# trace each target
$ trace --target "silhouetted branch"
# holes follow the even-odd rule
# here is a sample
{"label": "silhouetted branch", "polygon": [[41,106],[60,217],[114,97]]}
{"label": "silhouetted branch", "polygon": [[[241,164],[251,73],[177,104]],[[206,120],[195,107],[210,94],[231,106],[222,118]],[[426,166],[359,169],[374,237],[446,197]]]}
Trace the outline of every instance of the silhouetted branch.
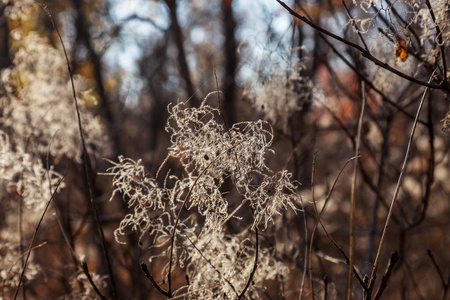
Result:
{"label": "silhouetted branch", "polygon": [[86,262],[82,262],[82,269],[88,280],[96,293],[102,300],[106,300],[106,299],[99,290],[98,288],[93,281],[88,269],[87,263]]}
{"label": "silhouetted branch", "polygon": [[255,229],[255,236],[256,240],[255,245],[255,257],[254,264],[253,268],[246,285],[241,293],[238,298],[239,299],[241,299],[245,294],[252,281],[252,280],[257,268],[258,257],[259,249],[259,243],[258,230],[256,226]]}
{"label": "silhouetted branch", "polygon": [[155,288],[162,294],[167,297],[169,297],[169,296],[168,292],[164,291],[156,282],[153,277],[149,272],[146,264],[145,263],[141,263],[141,268],[142,270],[146,276],[150,281]]}
{"label": "silhouetted branch", "polygon": [[388,266],[385,273],[382,278],[381,284],[374,298],[374,300],[379,300],[387,285],[389,279],[392,274],[393,269],[399,259],[399,255],[398,255],[397,251],[396,251],[391,254],[391,255]]}

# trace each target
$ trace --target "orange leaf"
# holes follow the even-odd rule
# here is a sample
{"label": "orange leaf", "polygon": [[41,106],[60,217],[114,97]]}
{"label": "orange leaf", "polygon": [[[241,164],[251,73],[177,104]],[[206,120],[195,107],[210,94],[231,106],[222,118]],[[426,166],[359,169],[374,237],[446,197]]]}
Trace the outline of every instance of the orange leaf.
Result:
{"label": "orange leaf", "polygon": [[401,39],[396,35],[397,36],[395,36],[398,42],[398,43],[395,56],[395,60],[397,60],[397,58],[399,58],[404,62],[405,62],[408,56],[408,47],[406,43],[406,42]]}

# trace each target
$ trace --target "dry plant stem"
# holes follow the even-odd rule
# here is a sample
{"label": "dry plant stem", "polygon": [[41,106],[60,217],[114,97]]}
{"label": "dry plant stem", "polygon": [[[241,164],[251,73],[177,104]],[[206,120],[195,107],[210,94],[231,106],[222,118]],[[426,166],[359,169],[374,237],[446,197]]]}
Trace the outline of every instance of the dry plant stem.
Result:
{"label": "dry plant stem", "polygon": [[355,239],[355,222],[356,200],[356,188],[359,152],[361,140],[362,123],[365,110],[366,103],[365,86],[364,81],[361,82],[362,92],[362,99],[361,110],[359,118],[357,132],[355,150],[355,156],[356,158],[354,163],[353,172],[352,184],[351,189],[351,202],[350,225],[350,236],[349,259],[349,263],[348,286],[348,294],[347,299],[350,300],[352,299],[353,284],[353,271],[354,261]]}
{"label": "dry plant stem", "polygon": [[88,267],[86,262],[82,262],[82,268],[87,277],[88,280],[96,293],[102,300],[106,300],[106,299],[101,293],[93,281],[92,278],[89,273]]}
{"label": "dry plant stem", "polygon": [[285,8],[290,14],[304,22],[316,30],[357,50],[361,53],[362,56],[368,59],[377,65],[399,76],[412,82],[426,87],[443,90],[450,91],[450,85],[447,81],[443,80],[438,84],[433,84],[422,81],[410,76],[395,69],[388,64],[381,61],[375,57],[370,54],[370,53],[360,46],[336,35],[325,29],[317,25],[305,17],[300,15],[289,7],[282,1],[276,0],[279,4]]}
{"label": "dry plant stem", "polygon": [[394,251],[391,255],[389,263],[385,273],[383,276],[380,286],[373,300],[377,300],[381,299],[382,294],[387,286],[388,281],[392,273],[394,267],[398,261],[399,260],[399,256],[397,252],[398,251]]}
{"label": "dry plant stem", "polygon": [[444,76],[444,81],[447,81],[447,69],[445,52],[445,48],[443,42],[442,33],[436,21],[435,15],[429,0],[425,0],[425,2],[430,12],[430,14],[434,23],[435,23],[436,33],[437,39],[438,37],[440,51],[443,69],[442,67],[443,78]]}
{"label": "dry plant stem", "polygon": [[102,249],[103,255],[106,261],[108,271],[111,283],[112,293],[113,299],[118,299],[116,286],[111,263],[107,250],[106,241],[103,230],[100,220],[98,210],[94,198],[94,193],[93,180],[94,176],[91,164],[84,137],[83,128],[82,128],[80,112],[73,78],[73,75],[65,46],[60,33],[48,8],[44,6],[41,6],[45,11],[51,21],[52,25],[56,32],[62,46],[66,61],[70,78],[77,117],[80,136],[82,143],[82,147],[84,166],[86,178],[88,186],[89,194],[89,198],[92,208],[94,212],[95,221],[100,238]]}
{"label": "dry plant stem", "polygon": [[160,287],[156,282],[153,277],[149,272],[147,265],[145,263],[141,263],[141,268],[144,273],[146,276],[150,281],[155,288],[162,294],[167,297],[169,297],[169,294]]}
{"label": "dry plant stem", "polygon": [[[411,131],[401,171],[394,192],[386,219],[384,227],[380,241],[372,270],[371,276],[369,284],[369,291],[366,299],[371,299],[371,294],[375,281],[375,276],[379,262],[380,258],[387,232],[393,212],[393,208],[397,198],[402,181],[403,175],[405,171],[409,156],[411,146],[414,135],[417,125],[419,117],[428,89],[428,87],[426,87],[419,105],[413,125]],[[429,81],[431,81],[433,76],[437,69],[432,73]]]}
{"label": "dry plant stem", "polygon": [[53,199],[55,194],[65,177],[65,174],[58,182],[56,185],[55,190],[51,195],[50,199],[48,200],[40,219],[36,227],[35,228],[28,250],[24,264],[22,270],[19,280],[19,282],[16,289],[14,297],[14,300],[17,299],[18,294],[24,275],[26,269],[33,245],[34,242],[41,224],[47,211],[49,206]]}
{"label": "dry plant stem", "polygon": [[[209,168],[222,154],[226,153],[229,149],[227,149],[221,153],[207,165],[197,177],[193,184],[189,190],[182,204],[175,221],[172,235],[171,239],[170,254],[169,259],[168,282],[168,297],[172,299],[172,290],[171,285],[172,281],[171,279],[171,275],[173,256],[173,252],[175,240],[176,229],[181,216],[181,214],[187,202],[190,198],[193,189],[197,183],[198,181],[202,176]],[[230,149],[234,148],[234,146],[233,145]]]}

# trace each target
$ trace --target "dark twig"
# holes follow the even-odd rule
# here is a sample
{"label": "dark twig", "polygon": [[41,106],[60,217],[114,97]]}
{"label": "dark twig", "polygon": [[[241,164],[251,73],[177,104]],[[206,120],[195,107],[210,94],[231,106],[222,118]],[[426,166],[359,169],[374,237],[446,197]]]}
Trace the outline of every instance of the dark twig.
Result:
{"label": "dark twig", "polygon": [[162,294],[167,297],[169,297],[169,296],[168,292],[164,291],[156,282],[151,274],[150,274],[146,264],[145,263],[141,263],[141,268],[145,275],[150,281],[155,288]]}
{"label": "dark twig", "polygon": [[378,300],[380,299],[382,294],[387,286],[388,281],[392,273],[394,267],[398,261],[399,260],[399,256],[397,252],[398,251],[394,251],[391,255],[388,266],[385,273],[382,278],[381,284],[374,298],[374,300]]}
{"label": "dark twig", "polygon": [[290,14],[304,22],[316,30],[357,50],[361,53],[362,56],[370,60],[377,65],[405,79],[417,84],[430,88],[438,89],[443,90],[450,91],[450,85],[447,81],[443,80],[438,84],[433,84],[422,81],[408,75],[395,69],[388,64],[381,61],[375,57],[370,54],[370,53],[360,46],[341,37],[336,35],[325,29],[317,25],[305,17],[300,15],[289,7],[282,1],[276,0],[279,4],[285,8]]}
{"label": "dark twig", "polygon": [[60,33],[49,10],[46,6],[41,6],[47,14],[58,37],[62,46],[68,69],[73,95],[77,117],[80,136],[82,144],[82,149],[85,173],[88,186],[89,195],[89,199],[94,212],[95,221],[100,238],[103,254],[106,261],[108,271],[111,283],[112,293],[114,299],[118,299],[117,294],[117,290],[110,260],[107,249],[106,242],[97,207],[94,198],[94,175],[91,163],[87,149],[81,122],[81,118],[73,77],[73,75],[65,46]]}
{"label": "dark twig", "polygon": [[90,283],[94,289],[94,290],[99,297],[103,300],[106,300],[106,297],[102,295],[102,294],[93,281],[91,276],[90,275],[88,268],[87,263],[83,261],[82,263],[82,267],[83,271],[87,278]]}

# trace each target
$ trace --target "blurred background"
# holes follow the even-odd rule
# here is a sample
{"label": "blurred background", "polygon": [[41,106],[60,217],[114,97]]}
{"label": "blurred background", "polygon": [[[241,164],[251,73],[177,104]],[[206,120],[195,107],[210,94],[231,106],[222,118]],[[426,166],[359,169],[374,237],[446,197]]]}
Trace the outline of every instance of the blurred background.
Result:
{"label": "blurred background", "polygon": [[[111,164],[103,158],[116,161],[119,155],[142,161],[150,177],[154,176],[167,154],[171,138],[165,130],[168,104],[189,100],[189,105],[198,107],[207,94],[218,89],[222,91],[222,108],[228,124],[249,120],[266,119],[274,129],[273,153],[267,156],[268,165],[275,171],[287,168],[301,184],[299,190],[304,202],[304,212],[279,217],[263,235],[261,243],[289,267],[290,276],[267,283],[266,299],[298,299],[305,265],[309,268],[303,294],[304,299],[324,299],[342,299],[346,296],[348,268],[342,255],[319,225],[311,243],[311,235],[318,221],[313,203],[322,208],[337,176],[342,171],[321,218],[324,226],[339,246],[348,254],[352,165],[343,166],[355,155],[356,135],[364,88],[367,104],[363,120],[356,192],[355,265],[362,276],[370,276],[382,230],[402,166],[415,115],[425,90],[424,86],[400,77],[376,65],[354,48],[321,33],[294,17],[275,0],[195,0],[79,0],[61,1],[44,1],[62,36],[74,76],[82,79],[83,90],[79,98],[83,108],[98,119],[103,134],[88,146],[95,173],[104,173]],[[450,279],[450,223],[449,92],[448,84],[427,91],[423,109],[411,147],[410,155],[380,260],[376,286],[380,283],[392,253],[397,250],[399,258],[390,275],[383,299],[447,299]],[[441,56],[449,54],[449,7],[446,1],[430,1],[431,9],[422,1],[350,1],[318,0],[298,0],[285,3],[322,28],[364,48],[374,57],[418,81],[428,82],[435,69],[436,77],[430,81],[437,86],[449,70]],[[87,185],[80,157],[61,154],[49,158],[58,173],[65,174],[64,187],[54,198],[75,253],[87,261],[89,270],[98,274],[105,295],[111,295],[107,273],[87,196]],[[136,234],[130,233],[127,245],[116,244],[113,232],[127,212],[126,204],[118,196],[109,201],[113,189],[110,176],[96,175],[95,196],[111,257],[120,299],[164,299],[141,272],[139,264],[155,254],[138,245]],[[61,298],[74,299],[73,290],[85,291],[73,275],[78,269],[61,234],[54,212],[50,209],[37,235],[32,261],[38,266],[19,294],[19,299]],[[42,211],[21,204],[21,194],[7,187],[15,179],[1,181],[1,243],[2,297],[10,299],[20,265]],[[31,1],[5,1],[1,3],[0,38],[0,66],[3,75],[20,63],[14,59],[22,49],[21,40],[32,33],[46,40],[51,47],[61,49],[57,34],[45,10]],[[0,107],[0,129],[11,136],[17,134],[8,122],[9,115]],[[148,267],[158,283],[164,282],[159,273],[162,264],[154,261]],[[251,222],[245,219],[230,226],[230,232],[243,231]],[[185,284],[183,269],[174,273],[177,288]],[[27,83],[20,74],[11,85],[18,91]],[[166,166],[175,174],[182,171],[178,162],[170,160]],[[21,100],[5,100],[9,92],[2,87],[3,107]],[[356,282],[354,292],[356,298],[362,298],[363,290]],[[15,259],[6,260],[6,251],[15,248]],[[45,151],[37,155],[45,163]],[[230,200],[232,210],[239,204]]]}

